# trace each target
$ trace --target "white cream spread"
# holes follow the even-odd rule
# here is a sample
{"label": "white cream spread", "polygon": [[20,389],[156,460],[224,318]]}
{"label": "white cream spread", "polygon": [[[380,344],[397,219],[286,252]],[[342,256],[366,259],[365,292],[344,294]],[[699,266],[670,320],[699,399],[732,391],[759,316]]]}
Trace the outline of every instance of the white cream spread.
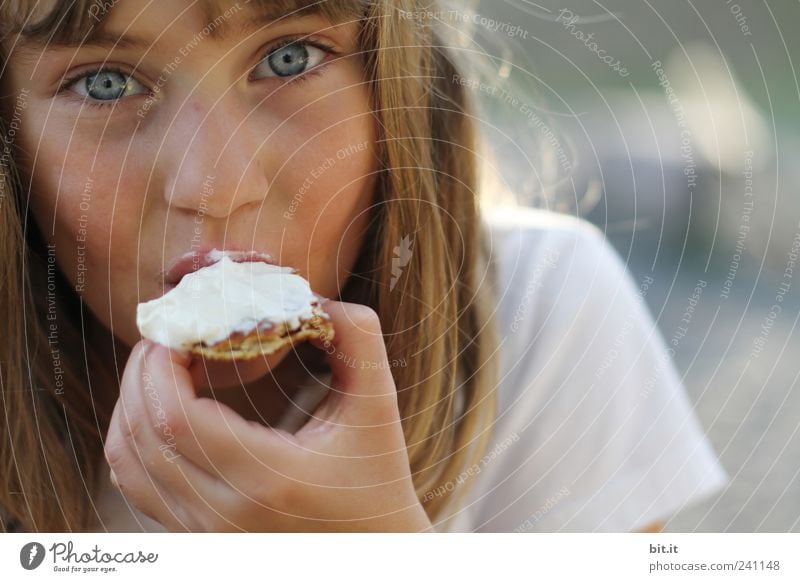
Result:
{"label": "white cream spread", "polygon": [[312,293],[308,282],[291,268],[272,265],[259,261],[235,262],[225,255],[218,262],[185,275],[175,287],[160,298],[139,304],[137,308],[137,325],[143,337],[174,349],[183,351],[200,342],[211,345],[223,340],[235,332],[249,333],[265,323],[279,325],[284,322],[293,329],[300,326],[302,321],[313,317],[312,308],[318,300]]}

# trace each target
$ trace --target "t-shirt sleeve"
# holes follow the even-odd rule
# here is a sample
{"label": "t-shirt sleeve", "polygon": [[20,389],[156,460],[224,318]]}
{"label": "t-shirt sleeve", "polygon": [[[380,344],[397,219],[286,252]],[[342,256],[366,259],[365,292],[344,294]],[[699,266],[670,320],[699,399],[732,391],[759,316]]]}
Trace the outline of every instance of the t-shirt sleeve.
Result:
{"label": "t-shirt sleeve", "polygon": [[645,303],[645,296],[657,283],[652,276],[634,280],[622,260],[599,229],[578,218],[552,229],[522,228],[507,233],[504,243],[493,251],[503,253],[498,289],[498,323],[502,368],[499,395],[499,410],[491,448],[478,466],[480,486],[473,492],[466,511],[474,531],[633,531],[663,519],[724,487],[728,479],[702,429],[671,359],[671,353]]}

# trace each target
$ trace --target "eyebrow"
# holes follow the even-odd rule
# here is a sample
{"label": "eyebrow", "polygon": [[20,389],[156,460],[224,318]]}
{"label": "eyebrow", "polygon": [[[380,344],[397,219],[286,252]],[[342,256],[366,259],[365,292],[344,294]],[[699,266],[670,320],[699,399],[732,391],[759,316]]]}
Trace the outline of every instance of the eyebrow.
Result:
{"label": "eyebrow", "polygon": [[[249,35],[271,24],[293,21],[303,18],[309,18],[322,13],[319,1],[311,3],[300,1],[295,3],[294,9],[287,12],[286,7],[280,2],[274,4],[270,2],[261,3],[261,9],[256,11],[252,9],[248,11],[237,9],[238,3],[227,10],[212,14],[208,11],[204,11],[204,20],[207,24],[200,31],[209,31],[204,36],[221,42],[235,36]],[[120,35],[107,30],[100,24],[81,39],[58,41],[51,39],[47,44],[47,48],[116,48],[122,50],[142,50],[155,47],[158,43],[134,34]],[[22,51],[42,45],[40,40],[20,37],[15,48]],[[238,17],[242,22],[232,20]]]}

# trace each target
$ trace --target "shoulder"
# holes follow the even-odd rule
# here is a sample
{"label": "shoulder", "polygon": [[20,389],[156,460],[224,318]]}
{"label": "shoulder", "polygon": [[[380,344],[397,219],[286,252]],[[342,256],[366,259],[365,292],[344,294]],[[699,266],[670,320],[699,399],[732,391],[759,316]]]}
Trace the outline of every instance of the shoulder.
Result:
{"label": "shoulder", "polygon": [[645,526],[722,487],[726,478],[695,416],[667,347],[644,300],[655,279],[651,275],[634,281],[623,260],[598,228],[581,219],[525,208],[494,209],[484,214],[489,258],[496,264],[496,308],[501,376],[498,391],[498,412],[489,453],[479,464],[479,481],[455,528],[486,531],[631,531]]}
{"label": "shoulder", "polygon": [[522,287],[523,294],[537,294],[537,301],[555,303],[556,298],[562,304],[579,296],[589,296],[614,290],[609,285],[625,287],[627,270],[622,259],[598,227],[583,219],[538,209],[519,207],[495,207],[485,211],[483,216],[490,259],[496,267],[497,286],[502,298],[506,299]]}
{"label": "shoulder", "polygon": [[569,231],[580,230],[586,230],[592,232],[600,232],[598,228],[586,220],[570,215],[558,213],[535,207],[507,205],[488,205],[482,208],[482,218],[490,227],[496,230],[505,230],[521,228],[540,231],[565,230]]}
{"label": "shoulder", "polygon": [[483,209],[482,216],[484,226],[491,238],[501,245],[515,245],[547,241],[552,244],[559,245],[571,242],[590,241],[597,242],[605,239],[601,229],[584,219],[536,208],[512,206],[493,206]]}
{"label": "shoulder", "polygon": [[[654,278],[646,276],[636,283],[628,271],[626,264],[599,228],[583,219],[532,208],[500,207],[487,210],[484,215],[489,257],[495,266],[496,320],[500,337],[504,340],[503,354],[507,365],[518,368],[521,359],[532,364],[532,355],[549,361],[552,370],[555,355],[565,357],[573,366],[580,368],[580,357],[595,359],[589,353],[607,349],[610,337],[624,320],[633,319],[642,330],[654,326],[643,300]],[[536,345],[536,354],[528,353]]]}

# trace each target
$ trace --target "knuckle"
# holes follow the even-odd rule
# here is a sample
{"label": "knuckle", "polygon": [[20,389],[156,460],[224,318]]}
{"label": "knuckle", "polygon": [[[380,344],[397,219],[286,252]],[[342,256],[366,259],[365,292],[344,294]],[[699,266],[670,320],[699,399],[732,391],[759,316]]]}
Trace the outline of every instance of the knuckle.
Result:
{"label": "knuckle", "polygon": [[267,506],[269,504],[274,492],[274,485],[269,478],[263,478],[254,482],[250,488],[247,495],[260,504]]}
{"label": "knuckle", "polygon": [[186,526],[189,531],[196,532],[202,532],[209,533],[226,531],[230,529],[230,525],[223,517],[219,516],[212,512],[203,512],[203,514],[191,516],[191,521],[185,520],[179,520],[185,524],[191,524],[191,526]]}
{"label": "knuckle", "polygon": [[178,503],[176,504],[167,504],[166,508],[172,523],[170,530],[175,531],[206,532],[219,531],[212,526],[208,526],[206,523],[207,516],[206,512],[194,512],[187,509],[183,504]]}
{"label": "knuckle", "polygon": [[127,448],[122,440],[114,436],[109,436],[104,448],[104,454],[107,462],[110,468],[117,472],[119,468],[123,465],[126,455]]}
{"label": "knuckle", "polygon": [[283,478],[281,479],[264,479],[256,485],[254,499],[266,510],[270,510],[277,511],[286,510],[293,507],[297,507],[295,497],[293,483],[288,479]]}
{"label": "knuckle", "polygon": [[141,439],[145,430],[146,430],[145,421],[141,415],[126,411],[119,417],[119,431],[122,438],[129,441],[137,441]]}
{"label": "knuckle", "polygon": [[380,318],[376,311],[368,306],[355,304],[348,308],[348,315],[354,325],[367,332],[371,332],[377,334],[381,333],[381,325]]}
{"label": "knuckle", "polygon": [[190,433],[189,423],[185,412],[179,409],[166,409],[163,415],[162,435],[167,436],[171,436],[179,440],[186,438]]}
{"label": "knuckle", "polygon": [[282,479],[274,483],[268,499],[267,508],[280,511],[292,511],[304,506],[300,493],[300,484],[290,479]]}

